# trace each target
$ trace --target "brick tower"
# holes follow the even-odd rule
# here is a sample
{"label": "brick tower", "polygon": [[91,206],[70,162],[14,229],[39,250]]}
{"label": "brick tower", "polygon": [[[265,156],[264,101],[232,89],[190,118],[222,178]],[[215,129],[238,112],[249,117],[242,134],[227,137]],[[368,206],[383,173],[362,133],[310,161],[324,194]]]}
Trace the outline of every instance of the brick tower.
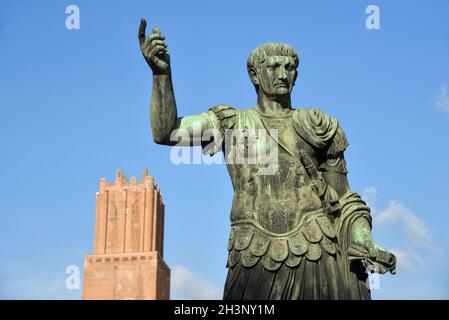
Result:
{"label": "brick tower", "polygon": [[93,255],[86,255],[83,292],[83,299],[109,299],[113,300],[130,299],[142,300],[147,299],[169,299],[170,275],[170,270],[163,260],[164,206],[159,188],[155,184],[153,179],[145,170],[140,184],[134,176],[128,181],[121,172],[117,170],[114,184],[108,184],[105,178],[100,179],[99,191],[96,195],[95,231]]}

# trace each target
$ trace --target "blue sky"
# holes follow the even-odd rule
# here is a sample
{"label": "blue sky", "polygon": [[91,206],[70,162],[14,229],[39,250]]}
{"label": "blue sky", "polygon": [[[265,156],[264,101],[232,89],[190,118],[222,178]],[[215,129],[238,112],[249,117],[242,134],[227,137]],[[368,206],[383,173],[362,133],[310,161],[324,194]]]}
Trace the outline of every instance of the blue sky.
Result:
{"label": "blue sky", "polygon": [[[226,274],[226,249],[232,193],[232,188],[224,165],[175,165],[170,162],[170,148],[152,143],[148,112],[151,84],[151,72],[141,56],[136,38],[140,18],[146,17],[150,28],[156,24],[165,35],[171,56],[176,97],[179,115],[200,113],[221,102],[243,108],[255,105],[256,95],[246,73],[246,59],[253,48],[265,42],[287,42],[296,48],[300,56],[299,77],[291,99],[295,107],[318,107],[338,118],[350,142],[346,155],[351,189],[364,195],[374,209],[374,236],[378,242],[397,253],[399,260],[398,275],[380,277],[380,289],[372,291],[374,299],[449,299],[449,189],[448,152],[449,126],[449,0],[418,1],[184,1],[6,1],[0,3],[0,81],[1,215],[0,299],[79,299],[82,290],[66,290],[66,266],[77,265],[82,269],[84,255],[92,252],[94,224],[95,194],[101,176],[112,182],[116,168],[128,176],[138,175],[147,167],[162,190],[166,207],[165,234],[165,260],[172,269],[172,298],[220,298]],[[65,7],[75,3],[80,9],[80,30],[67,30]],[[381,29],[367,30],[365,8],[371,4],[379,6]]]}

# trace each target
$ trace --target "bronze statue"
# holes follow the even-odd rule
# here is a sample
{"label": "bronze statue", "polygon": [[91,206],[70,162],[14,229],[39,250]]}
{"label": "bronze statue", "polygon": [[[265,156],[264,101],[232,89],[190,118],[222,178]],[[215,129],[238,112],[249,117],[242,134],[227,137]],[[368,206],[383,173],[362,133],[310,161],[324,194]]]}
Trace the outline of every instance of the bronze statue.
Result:
{"label": "bronze statue", "polygon": [[[292,108],[290,95],[296,80],[299,58],[294,48],[287,44],[271,43],[261,45],[252,52],[247,63],[248,74],[257,92],[257,106],[245,109],[238,109],[225,105],[217,105],[198,115],[178,117],[171,75],[170,60],[164,40],[158,28],[154,28],[151,35],[145,37],[146,21],[142,19],[138,35],[142,54],[154,73],[151,101],[151,125],[154,142],[164,145],[202,145],[205,153],[212,154],[223,150],[235,194],[231,214],[231,229],[228,245],[228,273],[224,290],[224,299],[371,299],[370,290],[367,284],[367,268],[382,273],[389,271],[395,274],[396,258],[372,240],[370,209],[358,194],[350,191],[344,154],[348,141],[336,118],[330,117],[318,109]],[[247,161],[250,149],[260,154],[273,150],[277,147],[276,159],[268,161]],[[196,137],[193,131],[196,124],[201,128],[201,135],[208,130],[215,132],[207,142]],[[189,133],[189,141],[179,141],[171,136],[176,129]],[[255,131],[267,133],[269,142],[257,135]],[[243,155],[244,161],[235,161],[235,154]],[[276,170],[266,170],[270,166]]]}

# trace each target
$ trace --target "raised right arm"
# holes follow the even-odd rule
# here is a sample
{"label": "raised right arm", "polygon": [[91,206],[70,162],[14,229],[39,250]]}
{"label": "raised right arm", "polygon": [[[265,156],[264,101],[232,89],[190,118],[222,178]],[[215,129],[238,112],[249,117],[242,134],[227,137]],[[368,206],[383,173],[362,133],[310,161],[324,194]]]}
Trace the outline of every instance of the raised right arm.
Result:
{"label": "raised right arm", "polygon": [[145,59],[153,71],[153,81],[150,108],[150,119],[153,137],[154,142],[164,145],[177,145],[192,146],[201,144],[201,137],[204,131],[208,129],[214,129],[216,125],[213,114],[206,112],[195,115],[182,117],[178,117],[171,75],[170,58],[167,51],[167,47],[164,42],[165,36],[161,35],[158,28],[154,28],[151,35],[145,37],[146,21],[142,18],[139,30],[138,36],[142,53]]}

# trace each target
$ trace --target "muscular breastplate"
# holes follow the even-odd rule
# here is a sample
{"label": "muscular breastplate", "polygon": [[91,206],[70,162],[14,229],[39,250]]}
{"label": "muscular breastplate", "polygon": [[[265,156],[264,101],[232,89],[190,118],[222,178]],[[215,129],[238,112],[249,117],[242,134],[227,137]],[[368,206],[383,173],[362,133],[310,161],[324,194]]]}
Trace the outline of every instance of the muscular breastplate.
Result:
{"label": "muscular breastplate", "polygon": [[[232,180],[235,191],[231,214],[231,232],[228,245],[229,255],[228,266],[233,267],[240,261],[244,266],[249,267],[255,265],[261,258],[265,269],[276,270],[283,262],[291,267],[298,265],[303,256],[312,261],[320,260],[322,248],[331,255],[336,253],[334,228],[327,215],[327,207],[316,193],[311,184],[311,178],[301,161],[278,145],[277,169],[268,174],[263,170],[274,163],[228,163],[228,170]],[[237,130],[263,129],[274,128],[278,129],[278,135],[282,140],[295,148],[306,150],[312,160],[316,161],[314,157],[314,150],[296,134],[290,117],[260,120],[260,115],[255,111],[244,110],[240,113],[236,125]],[[257,152],[269,152],[270,145],[263,141],[257,141],[260,137],[256,134],[255,138],[241,141],[231,144],[228,154],[236,154],[239,143],[255,143]],[[244,146],[239,150],[247,150],[249,146]]]}

